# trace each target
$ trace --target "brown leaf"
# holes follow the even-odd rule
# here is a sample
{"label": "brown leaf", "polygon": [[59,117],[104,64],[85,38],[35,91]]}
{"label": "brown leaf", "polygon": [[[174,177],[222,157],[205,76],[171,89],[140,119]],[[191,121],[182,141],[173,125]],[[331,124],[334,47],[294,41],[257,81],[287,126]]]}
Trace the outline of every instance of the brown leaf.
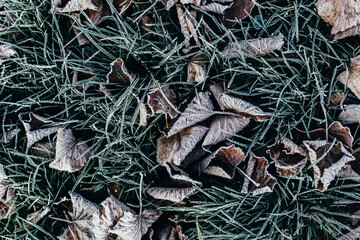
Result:
{"label": "brown leaf", "polygon": [[339,105],[343,100],[345,96],[345,93],[343,92],[335,92],[331,94],[330,100],[333,106],[334,105]]}
{"label": "brown leaf", "polygon": [[235,176],[235,169],[240,163],[244,158],[244,154],[242,150],[232,145],[228,147],[221,147],[202,161],[201,164],[201,171],[207,174],[224,178],[231,179]]}
{"label": "brown leaf", "polygon": [[276,142],[272,145],[268,147],[267,153],[270,155],[271,159],[275,161],[275,165],[278,173],[284,176],[294,176],[298,174],[302,170],[306,163],[308,158],[306,151],[302,148],[286,137],[282,142]]}
{"label": "brown leaf", "polygon": [[173,163],[179,166],[185,158],[195,147],[199,142],[205,135],[209,128],[197,125],[196,125],[185,129],[178,133],[167,138],[162,137],[157,140],[157,160],[161,165],[165,165],[167,163]]}
{"label": "brown leaf", "polygon": [[0,166],[0,218],[7,215],[5,214],[9,213],[10,207],[10,206],[15,198],[15,191],[13,188],[9,187],[10,183],[10,181],[8,177],[5,172],[4,167],[1,163]]}
{"label": "brown leaf", "polygon": [[344,106],[344,110],[340,113],[339,117],[338,117],[340,121],[344,124],[360,124],[360,105],[356,104],[352,104],[350,105]]}
{"label": "brown leaf", "polygon": [[255,1],[253,0],[234,0],[234,4],[228,9],[225,12],[224,18],[224,22],[227,27],[231,27],[237,23],[233,21],[236,20],[241,20],[248,16],[251,12],[253,8],[255,5]]}
{"label": "brown leaf", "polygon": [[244,40],[239,42],[231,42],[217,55],[221,58],[237,58],[243,56],[250,56],[254,57],[266,55],[276,50],[280,50],[284,43],[283,36],[280,32],[277,36],[266,38],[260,38],[248,40]]}
{"label": "brown leaf", "polygon": [[147,95],[147,102],[150,107],[151,110],[153,115],[156,113],[163,113],[170,116],[171,119],[175,118],[178,114],[176,110],[173,106],[176,106],[176,96],[174,92],[170,88],[168,85],[164,86],[161,85],[163,84],[158,83],[160,89],[154,84],[152,85],[150,90]]}
{"label": "brown leaf", "polygon": [[187,81],[190,82],[200,83],[206,80],[207,75],[207,71],[206,71],[204,62],[205,58],[205,56],[201,53],[199,53],[194,56],[191,59],[187,67]]}
{"label": "brown leaf", "polygon": [[65,230],[63,234],[58,237],[59,240],[92,240],[96,239],[93,230],[93,225],[91,219],[94,214],[98,214],[99,209],[98,205],[84,198],[79,194],[72,192],[68,192],[71,198],[72,206],[72,211],[73,212],[69,213],[73,220],[69,227]]}
{"label": "brown leaf", "polygon": [[173,183],[176,183],[176,185],[186,186],[187,187],[195,185],[201,186],[203,184],[200,182],[196,181],[189,177],[189,174],[187,173],[179,167],[175,165],[168,163],[165,166],[166,169],[169,174],[171,179]]}
{"label": "brown leaf", "polygon": [[150,25],[154,23],[154,19],[149,15],[146,15],[142,17],[141,24],[141,31],[145,33],[150,32],[154,31],[153,30],[153,26]]}
{"label": "brown leaf", "polygon": [[162,1],[165,6],[165,8],[168,12],[170,9],[170,8],[174,6],[179,0],[162,0]]}
{"label": "brown leaf", "polygon": [[204,10],[204,11],[216,13],[222,15],[224,15],[227,9],[228,10],[234,4],[227,5],[223,5],[219,3],[213,2],[208,4],[200,6],[200,9]]}
{"label": "brown leaf", "polygon": [[349,179],[354,181],[360,183],[360,174],[359,174],[355,171],[353,169],[351,165],[352,162],[357,161],[355,160],[351,162],[350,163],[350,164],[345,165],[336,175],[336,176],[345,178],[349,178]]}
{"label": "brown leaf", "polygon": [[356,97],[360,99],[360,56],[356,56],[358,57],[351,58],[351,67],[343,72],[338,76],[338,80],[353,92],[356,96]]}
{"label": "brown leaf", "polygon": [[319,0],[316,4],[317,9],[320,16],[322,18],[333,27],[330,34],[334,35],[334,39],[341,39],[346,37],[355,35],[359,35],[360,31],[360,24],[359,26],[360,18],[359,9],[360,7],[358,1],[348,0],[343,0],[340,2],[336,0]]}
{"label": "brown leaf", "polygon": [[180,225],[178,225],[178,222],[171,219],[172,218],[167,218],[166,220],[160,219],[154,224],[151,230],[150,236],[149,240],[186,240],[187,238],[183,233],[182,235],[182,230]]}
{"label": "brown leaf", "polygon": [[268,192],[272,192],[274,187],[278,180],[269,174],[267,169],[269,165],[267,159],[264,157],[258,157],[252,153],[250,153],[250,160],[249,160],[246,172],[247,176],[251,178],[252,181],[246,177],[242,188],[241,193],[252,193],[253,196],[261,194]]}
{"label": "brown leaf", "polygon": [[188,127],[189,127],[205,120],[210,117],[215,113],[213,110],[214,109],[213,105],[209,96],[209,92],[200,92],[192,101],[177,120],[167,134],[168,137],[173,135]]}
{"label": "brown leaf", "polygon": [[355,159],[352,155],[344,146],[341,141],[336,141],[332,144],[324,140],[318,140],[314,141],[304,141],[304,143],[307,148],[309,152],[309,158],[314,170],[315,188],[320,191],[325,191],[328,187],[335,177],[347,163]]}
{"label": "brown leaf", "polygon": [[111,69],[109,73],[108,73],[106,77],[107,79],[107,83],[119,84],[123,84],[128,85],[132,83],[134,74],[132,72],[128,71],[123,60],[124,59],[118,58],[110,64]]}
{"label": "brown leaf", "polygon": [[156,187],[151,187],[146,190],[146,191],[149,195],[156,199],[166,200],[174,202],[178,202],[182,201],[196,190],[195,187],[180,188],[176,188]]}
{"label": "brown leaf", "polygon": [[10,130],[5,131],[5,132],[0,138],[0,143],[2,143],[6,144],[11,142],[17,135],[20,131],[20,129],[19,128],[15,128]]}
{"label": "brown leaf", "polygon": [[237,116],[219,115],[221,116],[216,116],[213,120],[211,124],[208,132],[203,142],[202,147],[206,148],[209,146],[214,145],[227,139],[233,137],[233,135],[244,129],[248,124],[251,120],[247,117],[243,116]]}
{"label": "brown leaf", "polygon": [[26,132],[27,140],[27,148],[29,149],[33,144],[46,137],[48,137],[52,134],[57,132],[61,127],[61,126],[50,127],[50,125],[54,124],[54,122],[31,112],[30,114],[29,112],[29,120],[21,121],[23,124]]}
{"label": "brown leaf", "polygon": [[32,148],[32,151],[35,156],[43,157],[45,158],[49,158],[53,156],[55,152],[55,141],[51,142],[37,143],[36,142]]}
{"label": "brown leaf", "polygon": [[93,76],[94,78],[94,74],[90,73],[86,73],[77,71],[75,71],[73,75],[72,82],[73,85],[77,90],[82,91],[87,83],[78,83],[81,82],[90,81]]}
{"label": "brown leaf", "polygon": [[56,143],[56,153],[55,160],[50,163],[48,167],[62,171],[73,172],[80,170],[86,163],[91,154],[90,154],[88,146],[85,142],[77,141],[74,136],[71,129],[62,129],[58,131]]}
{"label": "brown leaf", "polygon": [[[36,224],[51,211],[50,207],[46,207],[46,208],[40,210],[33,213],[27,215],[26,220],[27,220],[35,224]],[[30,226],[31,225],[28,225],[28,229]]]}
{"label": "brown leaf", "polygon": [[201,44],[198,37],[196,30],[196,11],[191,11],[185,10],[185,12],[183,11],[181,6],[177,5],[176,7],[179,21],[181,29],[181,31],[184,36],[186,42],[185,47],[183,50],[184,54],[185,53],[189,52],[191,48],[190,38],[193,38],[195,42],[196,46],[200,46]]}

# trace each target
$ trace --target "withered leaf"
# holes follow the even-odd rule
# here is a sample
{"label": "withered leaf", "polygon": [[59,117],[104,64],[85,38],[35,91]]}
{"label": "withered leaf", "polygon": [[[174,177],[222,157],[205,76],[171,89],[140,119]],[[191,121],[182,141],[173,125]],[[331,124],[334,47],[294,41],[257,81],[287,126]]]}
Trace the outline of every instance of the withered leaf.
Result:
{"label": "withered leaf", "polygon": [[110,64],[111,69],[109,73],[108,73],[106,77],[107,79],[107,83],[124,84],[126,84],[127,85],[132,83],[134,74],[132,72],[128,71],[123,60],[124,59],[118,58]]}
{"label": "withered leaf", "polygon": [[360,56],[356,56],[358,57],[351,58],[351,67],[343,72],[337,77],[339,81],[352,91],[356,96],[356,97],[360,99]]}
{"label": "withered leaf", "polygon": [[0,143],[4,143],[6,144],[12,141],[17,135],[20,131],[20,129],[19,128],[15,128],[10,130],[5,131],[5,132],[0,138]]}
{"label": "withered leaf", "polygon": [[79,194],[72,192],[68,192],[71,198],[72,206],[72,211],[73,212],[69,213],[73,220],[73,223],[65,230],[63,234],[58,237],[59,240],[92,240],[96,239],[93,230],[93,225],[91,221],[92,216],[98,213],[99,209],[98,205],[84,198]]}
{"label": "withered leaf", "polygon": [[179,166],[185,158],[195,147],[198,143],[205,135],[208,130],[208,128],[201,126],[197,125],[190,127],[183,130],[178,133],[167,138],[162,137],[157,140],[157,160],[161,165],[165,165],[167,163],[173,163]]}
{"label": "withered leaf", "polygon": [[237,116],[219,115],[221,116],[216,116],[213,120],[209,128],[209,130],[202,144],[205,149],[209,146],[214,145],[227,139],[232,137],[235,134],[239,132],[245,128],[251,120],[247,117],[243,116]]}
{"label": "withered leaf", "polygon": [[146,191],[149,195],[156,199],[166,200],[174,202],[178,202],[182,201],[196,190],[195,187],[177,188],[156,187],[151,187],[146,190]]}
{"label": "withered leaf", "polygon": [[235,170],[236,166],[240,164],[240,162],[244,159],[244,155],[243,151],[239,148],[234,146],[235,145],[231,145],[227,147],[221,147],[202,161],[201,164],[201,169],[204,173],[215,176],[222,177],[228,179],[232,179],[235,174]]}
{"label": "withered leaf", "polygon": [[200,6],[200,10],[201,9],[205,11],[216,13],[221,15],[225,14],[225,11],[230,8],[231,8],[232,4],[228,5],[224,5],[219,3],[213,2],[208,4]]}
{"label": "withered leaf", "polygon": [[344,124],[355,124],[355,123],[359,124],[360,122],[360,105],[356,104],[352,104],[344,106],[344,110],[340,113],[339,117],[338,117],[340,121]]}
{"label": "withered leaf", "polygon": [[[82,10],[97,10],[97,7],[93,4],[91,0],[71,0],[66,3],[65,7],[61,8],[57,8],[56,11],[61,12],[72,12]],[[58,1],[61,2],[61,1],[62,0]]]}
{"label": "withered leaf", "polygon": [[252,182],[246,176],[241,192],[246,194],[252,192],[253,196],[261,194],[268,192],[272,192],[274,187],[278,180],[270,174],[267,169],[269,165],[267,159],[264,157],[259,157],[250,152],[250,160],[249,160],[246,172],[247,176],[251,178]]}
{"label": "withered leaf", "polygon": [[159,219],[153,226],[150,232],[150,236],[149,239],[152,240],[186,240],[187,238],[183,233],[182,235],[182,230],[180,225],[178,225],[178,222],[171,219],[172,218],[167,218],[166,220],[162,219]]}
{"label": "withered leaf", "polygon": [[196,11],[191,11],[185,10],[185,12],[183,11],[181,6],[177,5],[176,7],[179,21],[181,29],[181,31],[185,38],[186,44],[185,42],[185,47],[183,50],[184,54],[185,53],[189,52],[191,48],[190,38],[193,38],[197,47],[201,45],[196,30]]}
{"label": "withered leaf", "polygon": [[199,53],[194,56],[193,56],[188,64],[187,69],[187,81],[189,82],[193,82],[200,83],[206,80],[207,70],[206,72],[205,66],[204,59],[205,61],[204,55],[201,53]]}
{"label": "withered leaf", "polygon": [[26,132],[27,140],[27,148],[30,148],[33,144],[46,137],[48,137],[52,134],[57,132],[61,127],[62,126],[48,127],[46,128],[47,125],[54,124],[54,122],[31,112],[30,114],[29,112],[29,120],[21,121],[23,124]]}
{"label": "withered leaf", "polygon": [[209,89],[212,94],[216,100],[219,105],[221,110],[225,110],[225,106],[223,104],[221,100],[221,96],[224,92],[225,91],[223,87],[222,87],[217,84],[213,84],[211,85],[210,85]]}
{"label": "withered leaf", "polygon": [[266,55],[276,50],[280,50],[284,43],[283,36],[280,32],[277,36],[266,38],[261,38],[248,40],[244,40],[239,42],[231,42],[217,55],[221,58],[237,58],[241,56],[246,56],[248,55],[254,57]]}
{"label": "withered leaf", "polygon": [[179,0],[162,0],[163,4],[165,5],[165,9],[168,10],[175,5],[178,1]]}
{"label": "withered leaf", "polygon": [[0,59],[3,58],[8,58],[12,57],[16,55],[16,51],[13,49],[12,49],[10,45],[4,44],[6,45],[0,45]]}
{"label": "withered leaf", "polygon": [[227,27],[230,27],[237,23],[233,21],[236,20],[241,20],[248,16],[251,12],[253,8],[255,5],[255,1],[253,0],[234,0],[234,4],[228,9],[225,12],[224,18],[224,22]]}
{"label": "withered leaf", "polygon": [[342,142],[336,141],[332,144],[324,140],[317,140],[315,141],[304,141],[304,143],[307,148],[309,152],[309,158],[313,166],[315,183],[315,188],[320,191],[325,191],[328,187],[335,177],[347,163],[355,159],[352,155],[344,146]]}
{"label": "withered leaf", "polygon": [[141,101],[139,108],[140,116],[140,120],[139,125],[142,126],[147,126],[147,112],[146,105],[142,102]]}
{"label": "withered leaf", "polygon": [[330,100],[333,105],[339,105],[343,100],[345,96],[345,93],[343,92],[335,92],[331,94]]}
{"label": "withered leaf", "polygon": [[78,82],[83,82],[87,80],[90,80],[94,75],[95,74],[82,72],[76,71],[75,71],[73,75],[72,82],[73,86],[78,90],[81,91],[83,90],[86,84],[87,83],[80,83]]}
{"label": "withered leaf", "polygon": [[186,128],[196,124],[205,120],[214,114],[215,112],[213,111],[214,107],[211,101],[209,94],[209,92],[200,92],[192,101],[187,107],[171,128],[167,134],[167,136],[171,136],[177,133]]}
{"label": "withered leaf", "polygon": [[159,89],[154,83],[151,87],[151,90],[148,92],[147,97],[147,102],[150,107],[151,110],[153,115],[156,113],[163,113],[170,116],[171,119],[175,118],[178,114],[176,110],[173,106],[176,106],[176,96],[173,90],[171,90],[169,85],[163,86],[161,85],[163,84],[158,83],[158,86],[159,84],[161,89]]}
{"label": "withered leaf", "polygon": [[52,168],[62,171],[74,172],[80,170],[86,163],[91,154],[90,154],[88,146],[85,142],[76,140],[71,129],[59,129],[56,142],[56,153],[55,160],[48,165]]}
{"label": "withered leaf", "polygon": [[181,0],[179,1],[183,4],[190,4],[198,6],[201,4],[201,0]]}
{"label": "withered leaf", "polygon": [[27,215],[26,220],[27,220],[35,224],[37,223],[51,211],[50,207],[46,207],[46,208],[40,210],[33,213]]}
{"label": "withered leaf", "polygon": [[322,18],[333,27],[330,34],[334,35],[334,39],[341,39],[346,37],[355,35],[359,35],[360,31],[360,16],[359,11],[360,5],[357,1],[349,0],[343,0],[340,2],[336,0],[319,0],[316,4],[317,9],[320,16]]}
{"label": "withered leaf", "polygon": [[[360,174],[359,174],[355,171],[354,170],[351,165],[351,161],[350,164],[345,165],[336,175],[336,176],[345,178],[349,178],[349,179],[360,183]],[[352,161],[353,162],[357,160]]]}
{"label": "withered leaf", "polygon": [[196,181],[189,177],[189,174],[187,173],[179,167],[173,164],[169,163],[168,162],[165,166],[166,169],[170,176],[171,180],[175,183],[186,187],[196,185],[200,186],[203,184],[200,182]]}
{"label": "withered leaf", "polygon": [[10,206],[15,198],[15,190],[8,185],[10,185],[10,181],[8,177],[5,172],[4,167],[1,163],[0,165],[0,218],[4,216],[9,212]]}
{"label": "withered leaf", "polygon": [[267,152],[270,155],[271,159],[275,161],[276,170],[280,175],[289,176],[294,176],[298,174],[302,170],[306,163],[308,158],[306,151],[302,148],[286,137],[282,142],[279,141],[270,146]]}
{"label": "withered leaf", "polygon": [[51,142],[47,142],[41,143],[38,142],[33,145],[32,150],[33,154],[36,156],[47,158],[49,158],[54,155],[55,149],[55,141]]}
{"label": "withered leaf", "polygon": [[117,235],[118,239],[125,240],[141,240],[142,236],[147,232],[149,228],[161,215],[161,211],[158,211],[145,209],[139,216],[133,211],[125,211],[123,216],[119,220],[116,224],[109,232]]}

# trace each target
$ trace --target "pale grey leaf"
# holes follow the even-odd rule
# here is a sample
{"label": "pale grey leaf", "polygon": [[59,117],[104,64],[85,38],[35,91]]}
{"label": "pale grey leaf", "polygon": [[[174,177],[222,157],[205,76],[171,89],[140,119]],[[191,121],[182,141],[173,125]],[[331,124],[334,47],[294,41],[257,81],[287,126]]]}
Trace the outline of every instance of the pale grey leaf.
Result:
{"label": "pale grey leaf", "polygon": [[0,59],[3,58],[9,58],[15,56],[17,52],[13,49],[12,49],[10,45],[4,44],[6,45],[0,45]]}
{"label": "pale grey leaf", "polygon": [[340,113],[339,117],[338,117],[340,121],[344,124],[355,124],[355,123],[359,124],[360,122],[360,105],[356,104],[352,104],[344,106],[344,110]]}
{"label": "pale grey leaf", "polygon": [[56,8],[56,11],[61,12],[71,12],[83,10],[92,10],[96,11],[97,9],[97,7],[93,4],[91,0],[71,0],[62,8]]}
{"label": "pale grey leaf", "polygon": [[161,85],[163,84],[158,83],[158,84],[161,89],[160,89],[154,84],[152,85],[150,90],[147,95],[147,102],[151,110],[153,115],[156,113],[163,113],[170,116],[171,119],[175,118],[178,114],[175,108],[176,106],[176,96],[173,90],[170,89],[169,85],[163,86]]}
{"label": "pale grey leaf", "polygon": [[27,220],[35,224],[37,223],[51,211],[50,207],[46,207],[46,208],[40,210],[33,213],[27,215],[26,220]]}
{"label": "pale grey leaf", "polygon": [[195,187],[180,188],[176,188],[156,187],[151,187],[146,190],[146,191],[149,195],[156,199],[166,200],[174,202],[179,202],[184,200],[184,199],[195,191]]}
{"label": "pale grey leaf", "polygon": [[360,99],[360,56],[356,56],[358,57],[351,58],[351,64],[350,68],[341,73],[337,78],[337,79],[355,94],[358,99]]}
{"label": "pale grey leaf", "polygon": [[20,131],[20,129],[18,128],[14,128],[14,129],[6,131],[5,132],[1,137],[0,139],[0,143],[4,143],[6,144],[12,141],[17,135]]}
{"label": "pale grey leaf", "polygon": [[200,9],[204,10],[204,11],[216,13],[222,15],[224,15],[225,11],[231,7],[232,5],[233,4],[227,5],[223,5],[219,3],[213,2],[208,4],[200,6]]}
{"label": "pale grey leaf", "polygon": [[187,69],[187,81],[190,82],[200,83],[206,80],[207,74],[207,70],[206,72],[204,61],[204,56],[202,53],[198,53],[192,58],[188,64]]}
{"label": "pale grey leaf", "polygon": [[196,13],[195,11],[191,11],[185,10],[185,12],[183,11],[181,6],[177,5],[176,7],[179,21],[181,29],[181,31],[184,36],[186,41],[185,48],[184,50],[183,48],[183,52],[186,53],[191,50],[190,38],[193,38],[197,47],[201,45],[197,32],[196,25]]}

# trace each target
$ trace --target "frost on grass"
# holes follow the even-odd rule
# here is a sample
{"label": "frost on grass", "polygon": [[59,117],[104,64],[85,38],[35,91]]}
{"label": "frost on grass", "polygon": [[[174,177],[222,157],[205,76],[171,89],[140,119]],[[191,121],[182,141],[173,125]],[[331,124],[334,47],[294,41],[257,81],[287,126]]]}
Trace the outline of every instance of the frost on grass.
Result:
{"label": "frost on grass", "polygon": [[10,181],[8,177],[5,172],[4,167],[1,163],[0,165],[0,218],[6,216],[10,209],[10,206],[15,198],[15,190],[8,185],[10,185]]}

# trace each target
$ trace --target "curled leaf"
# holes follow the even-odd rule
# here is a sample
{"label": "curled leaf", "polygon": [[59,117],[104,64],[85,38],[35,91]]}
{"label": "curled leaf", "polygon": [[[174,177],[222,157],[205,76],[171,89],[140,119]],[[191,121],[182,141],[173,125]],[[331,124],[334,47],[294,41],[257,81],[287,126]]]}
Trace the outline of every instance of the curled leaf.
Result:
{"label": "curled leaf", "polygon": [[223,19],[226,26],[229,27],[233,26],[236,22],[233,20],[241,20],[248,16],[251,12],[253,8],[255,5],[255,1],[253,0],[234,0],[234,4],[228,9],[225,12],[224,17]]}
{"label": "curled leaf", "polygon": [[86,84],[85,82],[90,80],[90,79],[95,75],[91,73],[87,73],[76,71],[75,71],[73,75],[72,82],[73,85],[77,90],[81,91],[83,90]]}
{"label": "curled leaf", "polygon": [[173,90],[172,91],[168,85],[164,86],[163,87],[160,83],[160,89],[153,85],[148,93],[147,98],[147,102],[150,107],[151,110],[153,115],[156,113],[163,113],[170,116],[171,119],[175,118],[178,114],[176,110],[175,110],[173,106],[176,106],[176,96]]}
{"label": "curled leaf", "polygon": [[353,92],[356,96],[356,97],[360,99],[360,56],[356,56],[358,57],[351,58],[351,67],[343,72],[338,76],[338,80]]}
{"label": "curled leaf", "polygon": [[209,92],[200,92],[192,101],[187,107],[171,128],[167,134],[167,136],[171,136],[177,133],[186,128],[203,121],[205,120],[214,114],[213,108],[214,109],[213,105],[209,96]]}
{"label": "curled leaf", "polygon": [[356,104],[352,104],[344,107],[344,109],[340,114],[338,118],[344,124],[355,124],[355,123],[359,124],[360,122],[360,105]]}
{"label": "curled leaf", "polygon": [[32,151],[35,156],[43,157],[45,158],[49,158],[53,156],[55,152],[55,141],[51,142],[37,143],[36,142],[32,148]]}
{"label": "curled leaf", "polygon": [[146,190],[146,191],[149,195],[156,199],[166,200],[174,202],[178,202],[182,201],[196,190],[195,187],[179,188],[175,188],[155,187],[151,187]]}
{"label": "curled leaf", "polygon": [[248,55],[254,57],[266,55],[276,50],[280,50],[284,43],[283,36],[280,32],[277,36],[266,38],[261,38],[248,40],[244,40],[239,42],[231,42],[217,55],[221,58],[237,58],[244,55],[246,56]]}
{"label": "curled leaf", "polygon": [[76,140],[71,129],[63,129],[58,131],[56,143],[56,153],[55,160],[48,165],[52,168],[62,171],[74,172],[79,170],[86,164],[88,159],[90,156],[88,145],[84,142]]}
{"label": "curled leaf", "polygon": [[190,38],[193,38],[197,47],[201,45],[197,34],[195,24],[196,26],[196,12],[194,11],[189,11],[187,10],[184,12],[179,4],[176,7],[179,21],[181,29],[181,31],[185,38],[186,44],[185,42],[185,47],[183,50],[184,54],[185,53],[189,52],[191,48]]}
{"label": "curled leaf", "polygon": [[288,176],[294,176],[298,174],[302,170],[305,165],[307,161],[307,153],[303,148],[299,146],[289,139],[285,138],[282,142],[277,142],[270,146],[267,151],[273,161],[274,159],[277,172],[281,175]]}
{"label": "curled leaf", "polygon": [[187,238],[183,233],[182,235],[182,230],[180,225],[178,225],[178,222],[170,218],[161,217],[157,222],[155,222],[151,229],[149,239],[152,240],[186,240]]}
{"label": "curled leaf", "polygon": [[231,8],[232,4],[230,5],[223,5],[219,3],[213,2],[208,4],[200,6],[200,9],[204,10],[204,11],[216,13],[222,15],[224,15],[226,10],[229,10],[227,9]]}
{"label": "curled leaf", "polygon": [[345,93],[343,92],[335,92],[331,94],[330,100],[333,105],[339,105],[343,100],[345,96]]}
{"label": "curled leaf", "polygon": [[208,128],[201,126],[196,125],[185,129],[178,133],[167,138],[162,137],[157,140],[157,160],[161,165],[165,165],[167,163],[173,163],[179,166],[185,158],[195,147],[198,143],[204,136],[208,130]]}
{"label": "curled leaf", "polygon": [[236,166],[240,164],[240,163],[244,158],[244,154],[242,150],[238,148],[233,145],[227,147],[221,147],[202,161],[201,166],[202,172],[211,175],[221,177],[228,179],[232,179],[235,174],[235,170]]}
{"label": "curled leaf", "polygon": [[187,81],[189,82],[193,82],[200,83],[206,80],[206,77],[207,73],[205,68],[204,59],[204,55],[201,53],[199,53],[192,57],[187,67]]}
{"label": "curled leaf", "polygon": [[10,208],[10,206],[15,198],[15,191],[13,188],[9,187],[10,183],[10,181],[8,177],[5,172],[4,167],[1,163],[0,165],[0,218],[4,216],[9,212]]}
{"label": "curled leaf", "polygon": [[247,177],[245,178],[241,193],[252,193],[253,196],[261,194],[268,192],[272,192],[274,187],[278,180],[270,174],[267,169],[269,165],[267,159],[263,157],[258,157],[252,153],[250,153],[250,160],[249,160],[246,172]]}
{"label": "curled leaf", "polygon": [[203,184],[200,182],[196,181],[189,177],[189,174],[187,173],[179,167],[175,165],[168,163],[165,166],[166,169],[170,176],[172,184],[179,185],[183,187],[187,187],[195,185],[201,186]]}
{"label": "curled leaf", "polygon": [[110,64],[110,68],[111,68],[110,72],[106,75],[107,83],[121,84],[125,84],[128,85],[132,83],[134,74],[128,71],[126,67],[123,59],[119,58],[118,58]]}
{"label": "curled leaf", "polygon": [[11,142],[17,135],[20,131],[20,129],[19,128],[15,128],[10,130],[5,131],[5,132],[0,138],[0,143],[4,143],[6,144]]}

